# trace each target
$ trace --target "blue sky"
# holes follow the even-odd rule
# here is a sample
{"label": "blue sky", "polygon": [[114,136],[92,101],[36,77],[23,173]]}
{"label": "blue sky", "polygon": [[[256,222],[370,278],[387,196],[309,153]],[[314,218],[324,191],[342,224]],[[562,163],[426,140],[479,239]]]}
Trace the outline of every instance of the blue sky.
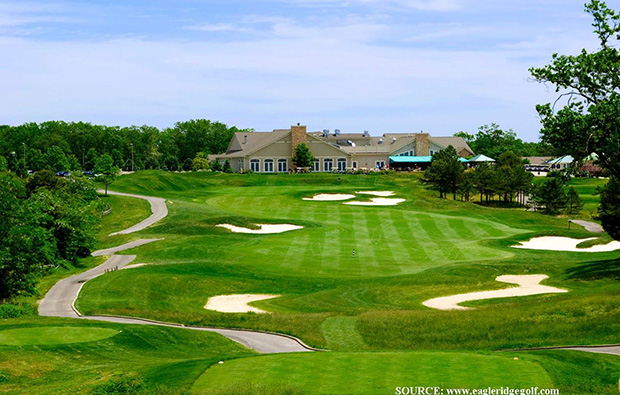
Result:
{"label": "blue sky", "polygon": [[[427,131],[438,137],[460,131],[475,132],[479,126],[493,122],[514,130],[524,140],[537,141],[539,124],[534,105],[555,100],[553,89],[530,81],[527,68],[547,64],[552,53],[577,53],[581,48],[596,49],[590,17],[584,13],[582,0],[516,0],[512,2],[481,0],[328,0],[212,1],[201,0],[101,1],[0,1],[0,125],[49,120],[85,121],[113,125],[151,124],[162,128],[191,118],[205,118],[262,131],[286,127],[299,122],[314,130],[340,128],[344,133],[368,130],[372,133]],[[620,0],[606,2],[611,8],[620,9]]]}

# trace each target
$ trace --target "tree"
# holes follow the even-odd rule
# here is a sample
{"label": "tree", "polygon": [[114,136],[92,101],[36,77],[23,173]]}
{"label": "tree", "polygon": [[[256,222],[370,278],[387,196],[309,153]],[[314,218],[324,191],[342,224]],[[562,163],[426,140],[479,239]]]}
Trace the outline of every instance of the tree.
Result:
{"label": "tree", "polygon": [[179,167],[179,163],[177,158],[174,156],[169,156],[165,158],[164,162],[165,170],[172,171],[177,171]]}
{"label": "tree", "polygon": [[94,172],[98,175],[97,180],[103,182],[105,185],[105,196],[107,196],[108,185],[114,180],[119,171],[118,167],[115,166],[113,158],[106,154],[101,156],[96,160],[94,168]]}
{"label": "tree", "polygon": [[[580,161],[592,153],[597,154],[599,164],[610,171],[616,178],[620,178],[620,150],[617,145],[620,138],[620,52],[618,48],[620,43],[620,14],[608,8],[603,1],[593,0],[585,5],[585,11],[593,17],[594,32],[598,39],[600,46],[596,52],[590,52],[584,49],[577,55],[560,55],[554,53],[550,64],[539,68],[531,68],[530,72],[537,82],[554,85],[559,97],[554,104],[549,103],[536,106],[542,122],[542,140]],[[564,105],[558,112],[555,107],[562,100]],[[607,205],[606,209],[609,213],[615,211]],[[614,230],[607,221],[608,229]],[[613,199],[607,203],[613,203]]]}
{"label": "tree", "polygon": [[210,167],[210,165],[206,154],[202,152],[198,152],[192,162],[192,169],[195,171],[204,170],[208,170]]}
{"label": "tree", "polygon": [[601,191],[600,196],[599,218],[600,218],[603,226],[610,236],[617,240],[620,239],[620,182],[618,178],[614,176],[611,176],[609,181]]}
{"label": "tree", "polygon": [[550,177],[541,184],[534,188],[532,195],[533,201],[539,206],[543,207],[546,214],[556,214],[566,207],[567,198],[563,188],[563,182],[561,178],[557,177]]}
{"label": "tree", "polygon": [[473,185],[474,189],[480,193],[480,202],[482,203],[484,195],[488,203],[489,197],[492,189],[492,176],[493,172],[491,167],[488,163],[484,162],[476,166],[474,170],[473,177]]}
{"label": "tree", "polygon": [[226,159],[223,166],[222,171],[225,173],[233,173],[233,170],[230,163],[229,159]]}
{"label": "tree", "polygon": [[531,189],[533,175],[525,170],[521,158],[511,151],[508,151],[500,155],[494,168],[495,174],[496,191],[503,196],[505,202],[512,202],[515,196],[521,195],[522,196]]}
{"label": "tree", "polygon": [[222,171],[222,164],[216,159],[210,163],[210,168],[214,171]]}
{"label": "tree", "polygon": [[160,165],[158,160],[156,156],[151,156],[146,158],[146,160],[144,164],[144,168],[148,170],[158,170],[160,169]]}
{"label": "tree", "polygon": [[567,214],[572,215],[578,214],[583,207],[584,203],[577,192],[575,188],[571,186],[568,191],[566,197],[566,206],[565,210]]}
{"label": "tree", "polygon": [[8,171],[8,163],[5,157],[4,156],[0,156],[0,172],[3,172]]}
{"label": "tree", "polygon": [[448,193],[452,193],[456,201],[456,194],[464,176],[464,165],[459,161],[459,157],[454,148],[450,145],[445,149],[438,152],[433,155],[430,166],[425,172],[423,181],[431,186],[432,189],[438,190],[440,194],[440,198],[446,198]]}
{"label": "tree", "polygon": [[84,165],[84,170],[87,171],[93,171],[94,169],[95,163],[98,157],[97,151],[93,148],[90,148],[87,152],[85,156]]}
{"label": "tree", "polygon": [[185,171],[191,171],[192,169],[193,164],[193,160],[189,158],[188,158],[183,162],[182,166],[182,170]]}
{"label": "tree", "polygon": [[37,280],[43,267],[54,262],[54,244],[48,231],[39,225],[46,216],[39,204],[26,199],[26,192],[22,181],[7,173],[0,173],[0,300],[6,300],[14,296],[35,294]]}
{"label": "tree", "polygon": [[[515,132],[510,129],[506,130],[501,129],[499,125],[494,123],[479,127],[478,131],[472,140],[466,140],[474,152],[478,154],[483,154],[495,159],[505,152],[511,151],[519,155],[524,155],[524,145],[523,141],[517,138]],[[472,136],[465,133],[466,137]]]}
{"label": "tree", "polygon": [[53,172],[68,171],[70,168],[69,163],[67,157],[61,148],[57,146],[51,146],[47,151],[44,156],[45,168]]}
{"label": "tree", "polygon": [[72,154],[73,155],[69,155],[68,159],[69,169],[73,172],[78,172],[81,170],[81,166],[76,156]]}
{"label": "tree", "polygon": [[295,147],[294,154],[292,161],[294,165],[298,168],[304,168],[311,167],[315,159],[314,155],[312,153],[306,143],[301,143]]}

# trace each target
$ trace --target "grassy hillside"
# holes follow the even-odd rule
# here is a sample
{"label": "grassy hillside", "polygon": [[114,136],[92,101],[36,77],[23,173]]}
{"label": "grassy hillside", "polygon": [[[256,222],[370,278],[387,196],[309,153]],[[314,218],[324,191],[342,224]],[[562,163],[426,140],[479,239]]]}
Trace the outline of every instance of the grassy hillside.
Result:
{"label": "grassy hillside", "polygon": [[[563,393],[603,393],[616,391],[620,364],[616,357],[575,352],[498,353],[494,350],[545,345],[620,343],[620,261],[618,253],[581,253],[532,251],[509,248],[517,242],[544,234],[585,238],[593,235],[575,225],[569,231],[566,220],[513,208],[494,208],[440,199],[422,187],[415,175],[239,175],[235,174],[142,172],[119,178],[110,189],[166,198],[170,215],[156,225],[136,234],[110,237],[106,236],[148,216],[148,204],[128,198],[110,197],[113,211],[103,222],[99,245],[108,247],[138,238],[156,237],[165,239],[126,252],[147,266],[109,273],[86,283],[76,306],[84,313],[135,316],[188,324],[260,329],[293,334],[309,344],[333,351],[328,353],[251,357],[212,366],[214,360],[253,355],[218,337],[191,340],[194,347],[151,343],[145,364],[135,362],[143,344],[127,352],[127,374],[151,390],[160,385],[216,394],[358,393],[393,393],[396,385],[443,385],[451,387],[504,384],[561,388]],[[421,305],[426,299],[466,292],[506,288],[494,278],[504,274],[549,274],[545,284],[567,289],[568,293],[481,301],[469,304],[474,311],[437,311]],[[388,207],[347,206],[339,202],[302,201],[317,193],[352,193],[362,190],[393,190],[405,203]],[[210,296],[239,293],[265,293],[283,296],[251,304],[273,314],[228,314],[203,309]],[[68,375],[49,376],[43,381],[58,382],[34,392],[53,392],[53,388],[84,389],[126,377],[110,367],[116,357],[102,351],[97,376],[84,369],[84,387],[68,383]],[[69,368],[79,353],[97,355],[97,349],[115,346],[119,334],[87,343],[56,344],[50,358]],[[271,235],[235,234],[214,225],[224,223],[248,226],[257,223],[290,223],[304,226],[303,230]],[[35,363],[40,346],[6,346],[13,360]],[[13,373],[8,375],[11,385],[27,384],[30,379]],[[36,325],[58,327],[55,320],[37,319]],[[595,185],[583,183],[581,192],[593,193]],[[169,353],[170,347],[178,347],[179,354]],[[94,325],[119,330],[122,326]],[[367,200],[369,196],[359,195],[355,200]],[[173,375],[161,373],[172,368]]]}
{"label": "grassy hillside", "polygon": [[[130,315],[194,324],[264,329],[293,334],[315,346],[350,351],[365,349],[492,349],[559,344],[616,342],[620,327],[620,296],[618,283],[603,273],[593,277],[592,270],[617,258],[617,253],[588,254],[517,250],[508,246],[536,235],[592,236],[582,228],[567,230],[566,221],[519,209],[486,208],[473,204],[436,199],[435,194],[422,188],[414,176],[258,175],[229,175],[206,173],[175,174],[146,172],[117,180],[116,190],[163,196],[169,199],[170,216],[156,226],[142,232],[144,237],[162,237],[166,239],[134,250],[147,267],[111,273],[86,284],[77,306],[85,312]],[[472,291],[505,288],[494,279],[500,274],[549,274],[547,284],[569,289],[570,293],[489,301],[468,312],[446,312],[429,309],[420,304],[428,298]],[[354,192],[360,190],[395,190],[396,196],[408,199],[402,205],[387,207],[355,207],[336,202],[308,202],[300,199],[321,192]],[[202,307],[210,296],[234,293],[269,293],[283,296],[253,304],[275,314],[229,314],[207,311]],[[225,222],[240,225],[254,223],[293,223],[307,227],[302,230],[275,235],[238,235],[213,225]],[[350,317],[346,326],[327,325],[326,321],[335,317]],[[362,342],[349,342],[351,336],[359,338]]]}

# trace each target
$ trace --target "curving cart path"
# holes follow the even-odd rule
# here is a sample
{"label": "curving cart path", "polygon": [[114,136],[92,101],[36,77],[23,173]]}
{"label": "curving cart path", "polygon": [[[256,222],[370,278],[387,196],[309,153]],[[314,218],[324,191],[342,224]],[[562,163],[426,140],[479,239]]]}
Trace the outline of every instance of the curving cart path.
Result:
{"label": "curving cart path", "polygon": [[[92,252],[92,256],[110,256],[107,260],[102,264],[85,272],[60,280],[49,291],[39,305],[39,315],[45,316],[61,317],[102,321],[125,324],[151,325],[171,327],[179,327],[193,330],[215,332],[243,345],[260,353],[276,353],[318,351],[306,345],[298,339],[291,336],[267,332],[244,330],[186,326],[179,324],[167,323],[138,318],[134,318],[115,316],[84,316],[75,308],[75,303],[83,285],[87,281],[103,274],[110,269],[120,269],[132,262],[137,257],[133,255],[114,255],[115,253],[144,245],[162,239],[139,239],[120,246]],[[108,194],[126,196],[143,199],[150,202],[152,215],[143,221],[125,230],[113,233],[110,235],[133,233],[144,229],[165,217],[168,212],[164,199],[109,191]]]}
{"label": "curving cart path", "polygon": [[593,222],[581,220],[572,219],[570,222],[583,226],[586,230],[591,232],[598,233],[602,233],[605,231],[604,230],[601,225]]}

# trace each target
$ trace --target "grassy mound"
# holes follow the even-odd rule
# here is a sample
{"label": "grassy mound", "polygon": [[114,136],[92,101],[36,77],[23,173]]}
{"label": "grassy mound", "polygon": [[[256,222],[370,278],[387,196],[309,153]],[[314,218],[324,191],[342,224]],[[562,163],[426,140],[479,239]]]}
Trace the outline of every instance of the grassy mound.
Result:
{"label": "grassy mound", "polygon": [[52,345],[97,341],[117,335],[119,331],[107,328],[87,327],[77,327],[65,326],[59,327],[49,326],[41,327],[23,328],[0,330],[0,345],[13,346]]}

